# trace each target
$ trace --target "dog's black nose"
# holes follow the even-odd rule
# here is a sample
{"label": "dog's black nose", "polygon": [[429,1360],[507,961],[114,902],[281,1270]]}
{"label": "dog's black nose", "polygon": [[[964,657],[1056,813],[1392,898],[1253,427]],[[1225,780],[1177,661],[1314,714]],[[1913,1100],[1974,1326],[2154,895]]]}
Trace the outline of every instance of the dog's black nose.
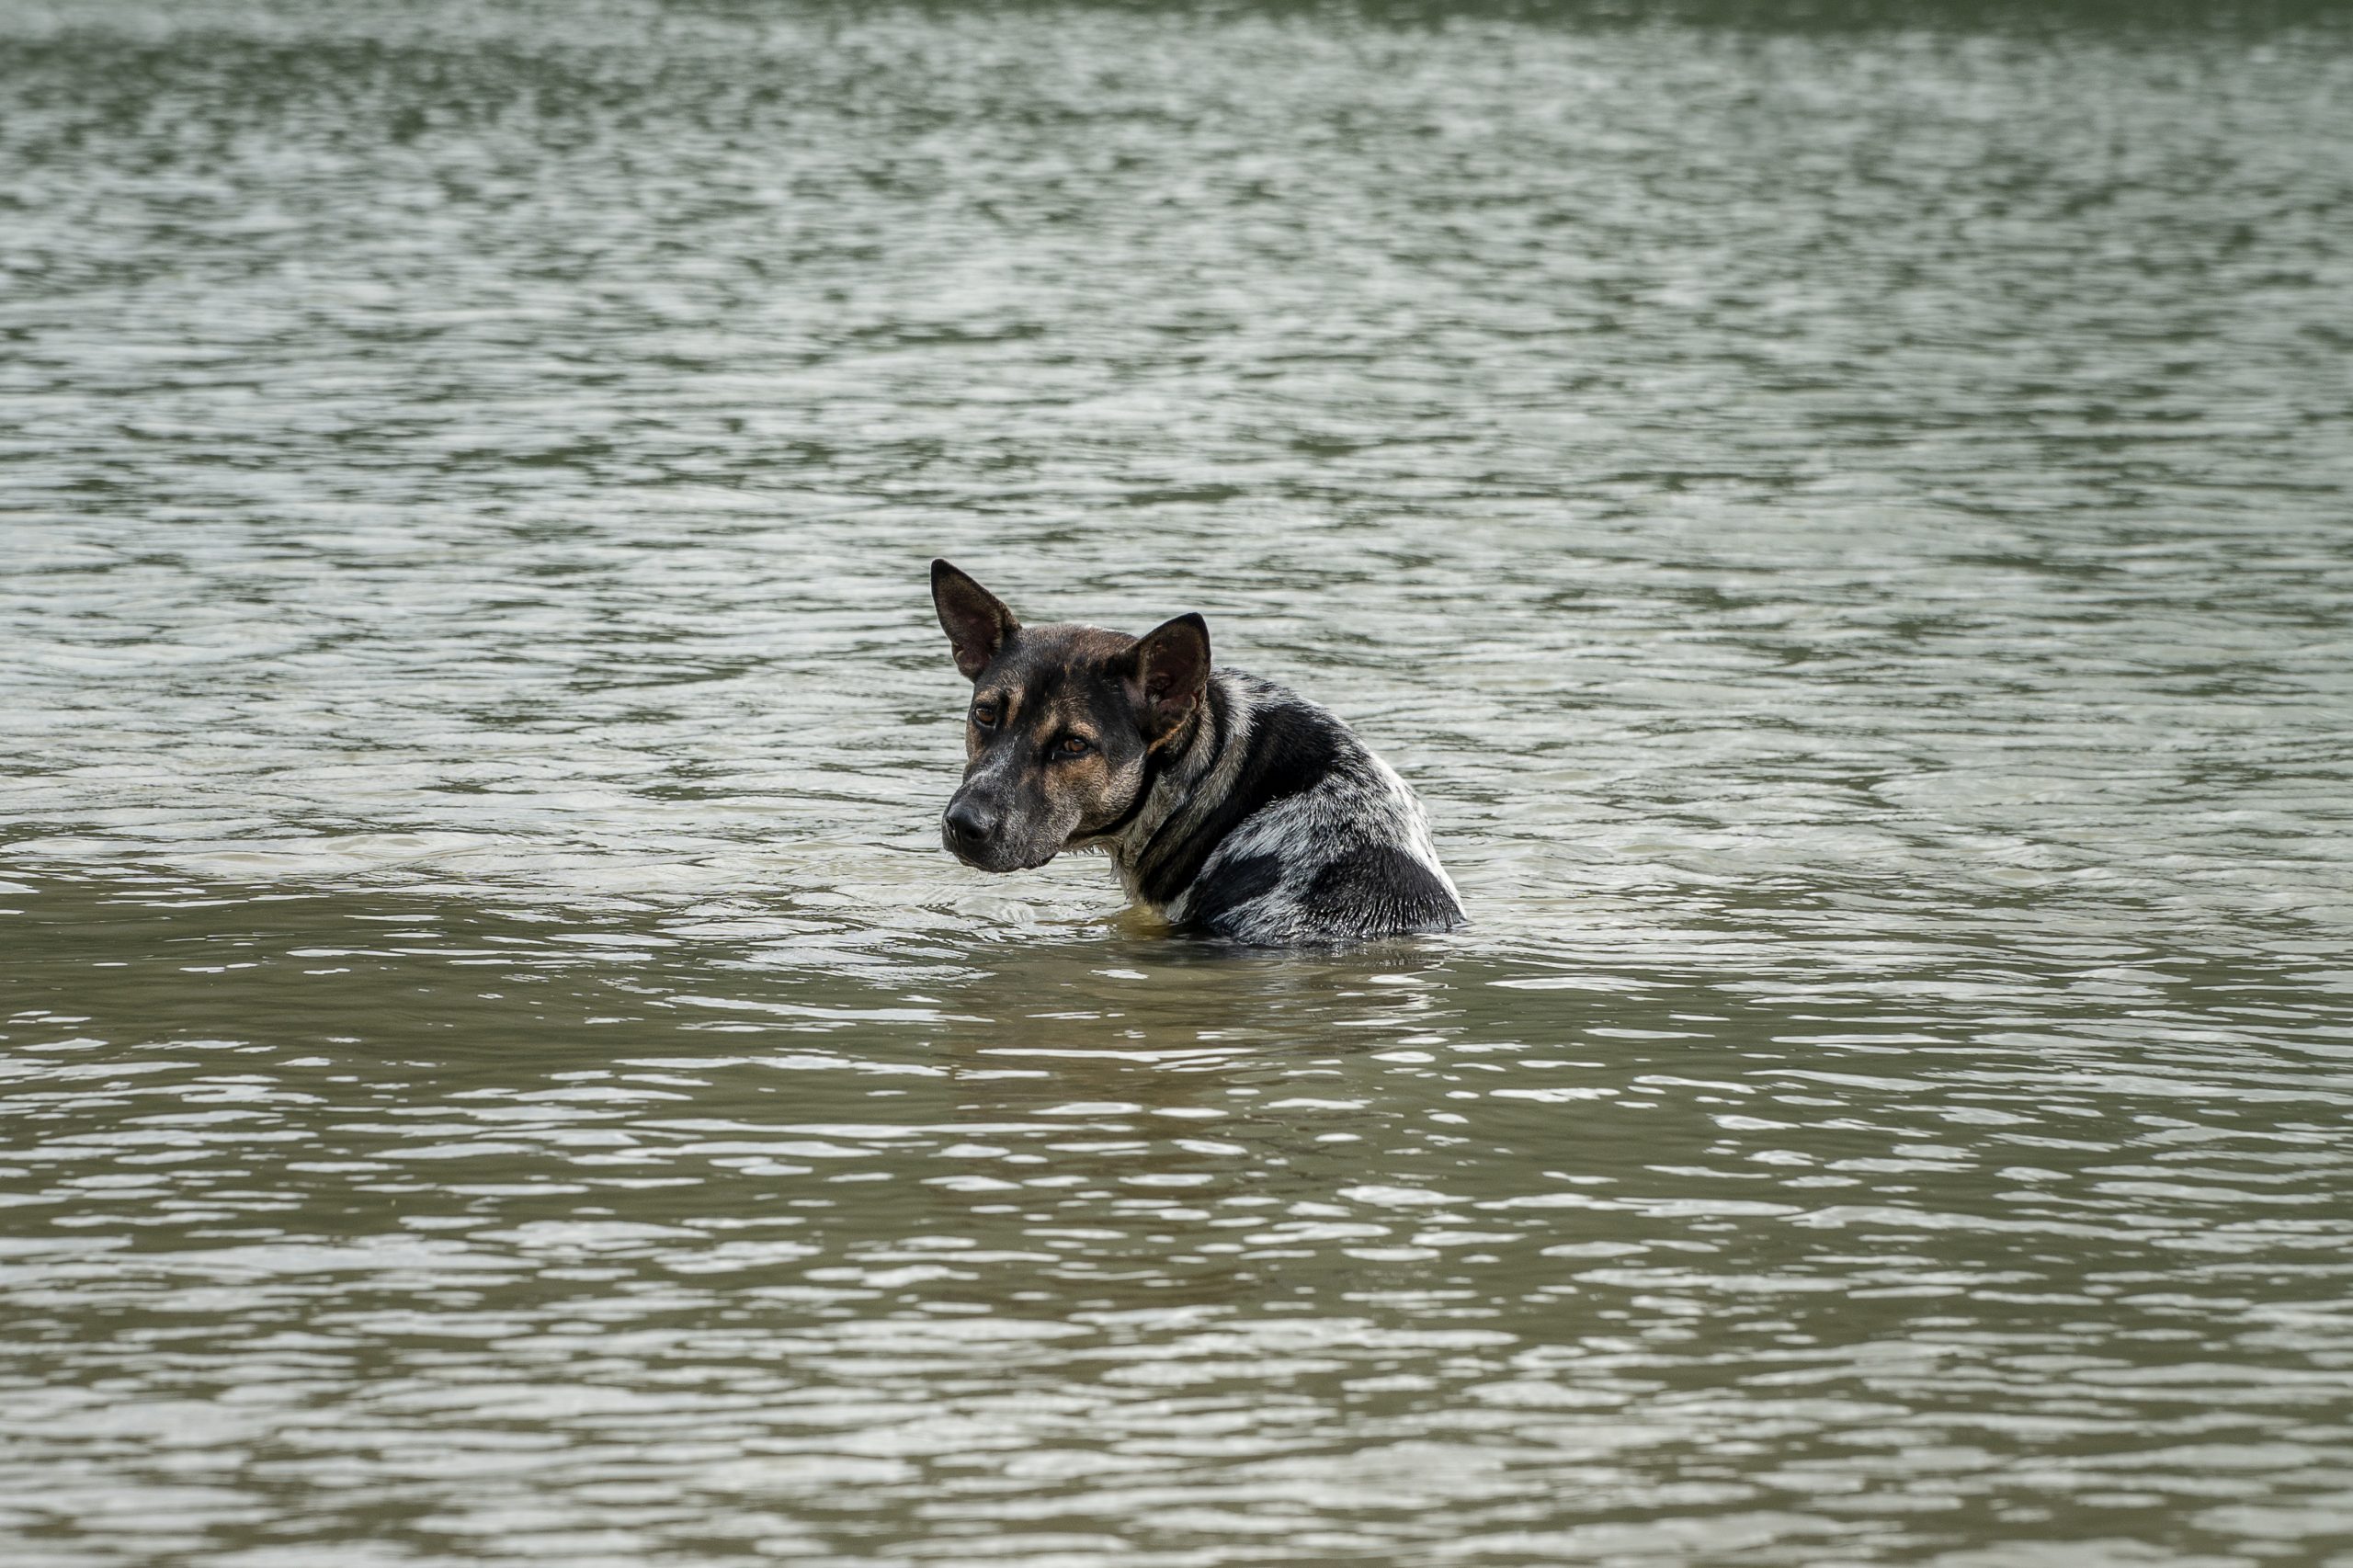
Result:
{"label": "dog's black nose", "polygon": [[969,849],[980,847],[992,836],[997,825],[997,818],[969,801],[953,801],[946,812],[944,821],[950,835],[958,846]]}

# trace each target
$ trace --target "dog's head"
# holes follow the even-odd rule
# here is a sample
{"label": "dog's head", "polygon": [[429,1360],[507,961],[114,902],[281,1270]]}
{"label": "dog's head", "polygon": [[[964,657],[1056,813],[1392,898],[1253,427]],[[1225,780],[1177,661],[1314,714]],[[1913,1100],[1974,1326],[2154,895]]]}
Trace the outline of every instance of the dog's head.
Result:
{"label": "dog's head", "polygon": [[966,726],[967,768],[943,815],[943,842],[964,863],[990,872],[1034,868],[1123,820],[1146,785],[1150,755],[1186,731],[1203,700],[1211,665],[1207,627],[1196,613],[1175,618],[1140,638],[1074,624],[1023,627],[1004,603],[945,560],[932,562],[933,601],[960,672],[973,683]]}

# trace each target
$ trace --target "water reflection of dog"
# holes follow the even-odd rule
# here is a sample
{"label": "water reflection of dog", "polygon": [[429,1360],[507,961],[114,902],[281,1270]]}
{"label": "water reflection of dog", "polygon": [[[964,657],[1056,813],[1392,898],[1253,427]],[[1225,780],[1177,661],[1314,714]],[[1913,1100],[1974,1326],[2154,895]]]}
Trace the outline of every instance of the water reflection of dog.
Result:
{"label": "water reflection of dog", "polygon": [[[1028,1312],[1052,1301],[1138,1310],[1262,1302],[1315,1278],[1331,1284],[1387,1278],[1387,1267],[1347,1256],[1336,1246],[1395,1243],[1393,1218],[1336,1210],[1367,1168],[1414,1173],[1438,1153],[1430,1128],[1402,1115],[1378,1048],[1451,1030],[1457,1006],[1443,971],[1394,972],[1395,949],[1285,955],[1131,938],[1022,949],[1013,968],[963,983],[1000,998],[1016,984],[1026,1000],[1018,1008],[970,1006],[954,985],[940,997],[956,1024],[937,1040],[944,1078],[943,1125],[956,1128],[955,1167],[928,1185],[927,1217],[940,1233],[972,1238],[972,1299]],[[997,1280],[989,1261],[1021,1255],[1045,1267]],[[1312,1223],[1321,1240],[1292,1240],[1291,1232]]]}

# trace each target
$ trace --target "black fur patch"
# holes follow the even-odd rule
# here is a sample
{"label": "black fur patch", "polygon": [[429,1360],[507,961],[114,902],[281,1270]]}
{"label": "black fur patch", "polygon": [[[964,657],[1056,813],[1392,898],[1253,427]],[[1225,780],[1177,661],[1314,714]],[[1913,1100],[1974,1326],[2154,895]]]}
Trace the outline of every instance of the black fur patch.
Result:
{"label": "black fur patch", "polygon": [[[1182,840],[1148,846],[1141,870],[1141,892],[1154,903],[1170,903],[1190,884],[1217,846],[1242,822],[1267,805],[1311,790],[1331,772],[1352,740],[1331,716],[1302,703],[1275,701],[1253,708],[1247,750],[1232,789]],[[1212,702],[1218,742],[1223,739],[1224,720],[1221,706]]]}
{"label": "black fur patch", "polygon": [[1401,931],[1442,931],[1462,923],[1462,913],[1446,886],[1426,864],[1391,844],[1363,846],[1323,868],[1311,886],[1306,903],[1314,911],[1368,927]]}
{"label": "black fur patch", "polygon": [[1279,855],[1262,854],[1240,858],[1225,864],[1194,885],[1184,925],[1191,928],[1215,930],[1220,918],[1274,890],[1283,881],[1284,862]]}

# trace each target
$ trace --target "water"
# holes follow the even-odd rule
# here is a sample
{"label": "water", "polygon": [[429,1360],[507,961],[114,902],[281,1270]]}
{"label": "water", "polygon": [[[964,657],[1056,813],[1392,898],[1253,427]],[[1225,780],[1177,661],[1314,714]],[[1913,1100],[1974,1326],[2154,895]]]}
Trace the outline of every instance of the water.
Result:
{"label": "water", "polygon": [[[1427,17],[1397,12],[95,5],[0,16],[0,1533],[10,1564],[676,1563],[2189,1565],[2353,1562],[2353,47],[2328,19],[1934,8],[1780,26],[1763,7]],[[1225,659],[1293,682],[1345,714],[1424,791],[1474,927],[1338,957],[1219,954],[1123,915],[1101,861],[984,880],[938,852],[934,824],[958,769],[960,692],[923,584],[943,552],[1031,614],[1140,628],[1199,608]]]}

